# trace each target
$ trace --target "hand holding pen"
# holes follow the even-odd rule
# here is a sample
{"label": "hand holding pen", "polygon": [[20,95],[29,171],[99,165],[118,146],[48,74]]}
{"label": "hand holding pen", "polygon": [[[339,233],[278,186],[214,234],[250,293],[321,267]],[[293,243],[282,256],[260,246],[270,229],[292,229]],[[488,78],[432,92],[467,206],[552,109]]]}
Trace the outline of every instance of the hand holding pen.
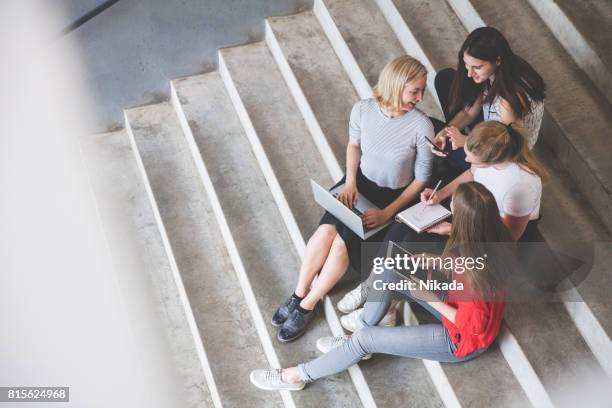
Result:
{"label": "hand holding pen", "polygon": [[429,188],[427,188],[422,191],[420,196],[421,202],[423,202],[427,205],[432,205],[437,204],[441,201],[436,193],[440,185],[442,180],[439,180],[437,184],[433,190]]}

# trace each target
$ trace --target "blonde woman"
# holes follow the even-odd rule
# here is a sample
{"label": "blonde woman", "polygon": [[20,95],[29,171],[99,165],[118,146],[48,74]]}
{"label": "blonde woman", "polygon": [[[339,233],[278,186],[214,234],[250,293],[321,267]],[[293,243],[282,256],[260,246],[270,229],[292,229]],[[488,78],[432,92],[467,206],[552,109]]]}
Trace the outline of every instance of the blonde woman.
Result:
{"label": "blonde woman", "polygon": [[[397,212],[419,197],[432,171],[432,154],[425,138],[432,138],[434,134],[433,126],[429,118],[415,107],[422,99],[426,88],[427,71],[419,61],[409,56],[402,56],[388,63],[382,71],[374,91],[374,97],[357,102],[350,113],[346,174],[336,186],[345,185],[337,198],[350,208],[356,203],[358,191],[381,209],[368,209],[362,216],[365,227],[373,228],[383,224],[393,218]],[[301,335],[313,317],[313,311],[317,303],[342,277],[350,264],[360,271],[360,249],[362,240],[330,213],[325,213],[318,227],[307,244],[295,291],[277,310],[272,319],[272,324],[280,327],[278,338],[281,342],[292,341]],[[386,234],[384,229],[369,239],[373,241],[380,240]],[[317,273],[319,277],[315,284],[311,286]]]}
{"label": "blonde woman", "polygon": [[[466,161],[471,164],[470,168],[432,196],[432,189],[425,189],[421,195],[422,200],[434,204],[450,197],[460,184],[471,181],[480,182],[494,194],[502,220],[514,240],[530,241],[533,237],[540,216],[539,212],[542,192],[542,177],[544,172],[528,148],[525,129],[515,124],[506,125],[497,121],[487,121],[479,124],[471,131],[465,146]],[[450,231],[450,224],[445,222],[434,227],[429,231],[446,236]]]}

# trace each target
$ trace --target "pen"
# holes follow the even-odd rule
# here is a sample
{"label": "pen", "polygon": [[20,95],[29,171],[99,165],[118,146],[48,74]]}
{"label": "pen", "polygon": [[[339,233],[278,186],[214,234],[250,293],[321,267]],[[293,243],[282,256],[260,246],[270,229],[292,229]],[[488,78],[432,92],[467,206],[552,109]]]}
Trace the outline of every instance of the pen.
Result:
{"label": "pen", "polygon": [[433,191],[429,197],[430,197],[427,201],[428,204],[432,196],[434,196],[441,183],[442,180],[440,179],[435,187]]}

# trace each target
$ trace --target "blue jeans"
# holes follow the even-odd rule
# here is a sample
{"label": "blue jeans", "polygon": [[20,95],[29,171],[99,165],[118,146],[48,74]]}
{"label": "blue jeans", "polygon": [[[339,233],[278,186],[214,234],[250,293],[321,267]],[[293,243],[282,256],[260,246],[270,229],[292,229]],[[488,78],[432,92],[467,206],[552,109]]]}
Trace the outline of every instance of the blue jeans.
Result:
{"label": "blue jeans", "polygon": [[[478,356],[485,351],[487,347],[475,351],[463,357],[455,357],[456,347],[444,326],[440,323],[411,326],[383,327],[375,326],[385,315],[392,301],[392,294],[388,292],[378,294],[376,302],[366,302],[362,316],[365,327],[357,331],[343,343],[322,356],[298,366],[302,379],[308,383],[318,379],[341,372],[359,362],[366,354],[379,353],[444,362],[457,362],[466,361]],[[401,292],[411,300],[415,300],[439,320],[442,316],[427,303],[414,299],[409,293]],[[392,271],[385,271],[381,278],[386,282],[397,281],[401,279]]]}

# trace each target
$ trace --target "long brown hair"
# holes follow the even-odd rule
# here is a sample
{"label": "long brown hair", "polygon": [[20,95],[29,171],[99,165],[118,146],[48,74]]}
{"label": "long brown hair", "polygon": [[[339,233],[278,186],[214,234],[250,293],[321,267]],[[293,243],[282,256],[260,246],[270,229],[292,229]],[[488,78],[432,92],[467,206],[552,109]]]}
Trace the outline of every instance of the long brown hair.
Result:
{"label": "long brown hair", "polygon": [[443,256],[457,256],[474,259],[488,254],[484,269],[478,270],[474,268],[464,268],[471,289],[484,298],[494,298],[503,287],[510,272],[511,262],[510,250],[514,244],[509,232],[501,220],[497,204],[491,192],[478,182],[467,182],[459,185],[453,196],[453,218],[451,234],[446,244]]}
{"label": "long brown hair", "polygon": [[542,178],[547,174],[542,166],[528,148],[525,130],[522,126],[514,123],[507,125],[497,121],[487,121],[480,123],[471,131],[467,140],[465,148],[474,155],[482,162],[488,164],[495,164],[507,162],[517,163],[522,168],[526,171]]}
{"label": "long brown hair", "polygon": [[466,107],[470,107],[489,85],[488,81],[478,84],[467,76],[467,71],[463,59],[465,53],[475,58],[493,63],[499,63],[494,80],[488,92],[485,102],[492,103],[495,97],[500,96],[508,102],[517,116],[522,118],[531,111],[532,102],[543,101],[545,97],[545,83],[541,76],[523,59],[514,53],[505,37],[496,29],[492,27],[480,27],[469,34],[458,53],[458,59],[457,72],[452,83],[450,93],[450,110],[452,115]]}

